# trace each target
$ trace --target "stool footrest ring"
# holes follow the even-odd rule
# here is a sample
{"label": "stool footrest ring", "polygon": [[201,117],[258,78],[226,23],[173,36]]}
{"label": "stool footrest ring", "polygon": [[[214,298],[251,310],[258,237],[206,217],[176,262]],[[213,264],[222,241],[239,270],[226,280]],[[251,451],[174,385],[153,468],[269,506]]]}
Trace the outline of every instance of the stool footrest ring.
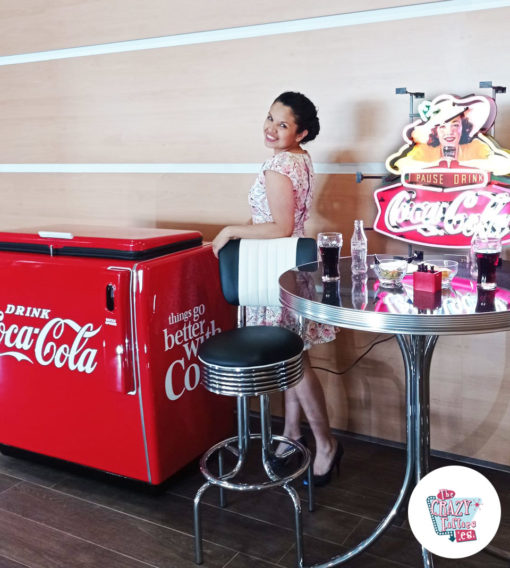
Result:
{"label": "stool footrest ring", "polygon": [[[266,481],[259,483],[243,483],[233,482],[228,479],[232,472],[225,473],[222,477],[217,476],[210,472],[207,463],[214,453],[226,448],[231,449],[230,446],[238,442],[238,436],[231,437],[220,442],[211,447],[202,457],[200,461],[200,470],[209,483],[213,485],[236,491],[256,491],[268,489],[275,487],[280,487],[298,478],[306,472],[310,464],[311,456],[309,450],[298,442],[283,436],[273,435],[271,440],[279,442],[283,442],[294,447],[296,452],[302,459],[300,465],[293,470],[289,475],[282,477],[273,472],[276,479]],[[250,434],[250,440],[257,439],[262,439],[262,434]]]}

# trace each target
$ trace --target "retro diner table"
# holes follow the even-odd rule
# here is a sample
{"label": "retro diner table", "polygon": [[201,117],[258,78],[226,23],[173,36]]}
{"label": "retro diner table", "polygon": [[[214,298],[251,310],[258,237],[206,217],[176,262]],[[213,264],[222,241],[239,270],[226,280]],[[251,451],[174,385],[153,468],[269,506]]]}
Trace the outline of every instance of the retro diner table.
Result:
{"label": "retro diner table", "polygon": [[[392,508],[370,536],[346,553],[332,558],[327,563],[315,565],[314,568],[328,568],[343,564],[366,549],[387,529],[406,501],[415,485],[429,470],[430,437],[429,418],[429,377],[432,355],[439,335],[448,335],[488,333],[510,330],[510,268],[507,262],[498,268],[498,287],[496,291],[486,292],[478,291],[476,282],[470,278],[468,264],[459,257],[459,270],[450,287],[442,292],[439,307],[427,306],[427,298],[416,298],[417,308],[413,303],[412,276],[405,276],[402,288],[393,290],[380,287],[375,273],[369,268],[366,279],[351,275],[351,257],[340,259],[341,277],[339,283],[323,283],[321,279],[322,269],[321,263],[312,263],[289,270],[280,277],[280,298],[282,305],[311,320],[357,330],[395,334],[403,357],[406,382],[406,471],[400,491]],[[433,557],[428,550],[422,548],[423,567],[433,567]],[[368,257],[368,266],[373,265],[373,256]]]}

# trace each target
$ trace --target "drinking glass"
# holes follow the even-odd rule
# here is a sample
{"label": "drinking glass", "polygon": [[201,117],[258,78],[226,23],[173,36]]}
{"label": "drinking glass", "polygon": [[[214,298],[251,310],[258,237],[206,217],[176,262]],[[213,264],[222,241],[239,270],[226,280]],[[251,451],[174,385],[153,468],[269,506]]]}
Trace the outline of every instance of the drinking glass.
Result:
{"label": "drinking glass", "polygon": [[337,306],[341,306],[340,282],[337,280],[333,281],[325,281],[323,285],[323,290],[322,303]]}
{"label": "drinking glass", "polygon": [[496,311],[495,302],[495,298],[496,290],[487,290],[482,288],[478,288],[477,293],[477,302],[475,312],[491,312]]}
{"label": "drinking glass", "polygon": [[339,262],[340,252],[343,241],[342,234],[337,232],[324,232],[318,234],[317,241],[323,267],[323,271],[322,280],[326,282],[339,280],[340,276],[339,269]]}
{"label": "drinking glass", "polygon": [[500,255],[502,248],[501,240],[499,238],[482,236],[477,236],[474,240],[473,245],[477,266],[477,282],[480,288],[487,290],[492,290],[496,288],[496,267],[498,267]]}

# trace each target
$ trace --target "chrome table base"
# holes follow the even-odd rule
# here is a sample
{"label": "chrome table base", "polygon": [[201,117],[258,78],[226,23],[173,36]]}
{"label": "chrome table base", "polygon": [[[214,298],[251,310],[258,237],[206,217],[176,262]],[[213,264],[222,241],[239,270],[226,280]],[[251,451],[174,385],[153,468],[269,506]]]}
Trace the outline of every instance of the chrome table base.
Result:
{"label": "chrome table base", "polygon": [[[397,335],[397,340],[403,356],[405,368],[407,394],[406,399],[407,434],[407,455],[406,478],[408,470],[411,472],[414,482],[409,489],[409,494],[414,487],[429,471],[430,443],[430,385],[429,381],[432,356],[438,337],[434,335]],[[433,557],[429,551],[422,547],[422,555],[424,568],[433,567]]]}
{"label": "chrome table base", "polygon": [[[432,355],[438,336],[416,335],[396,335],[404,359],[406,383],[406,470],[402,485],[395,502],[391,509],[369,537],[344,554],[334,557],[327,562],[311,566],[308,568],[329,568],[343,564],[361,553],[374,543],[386,530],[405,506],[415,485],[428,472],[429,466],[430,437],[429,422],[429,377]],[[422,547],[423,567],[428,568],[434,566],[431,553]]]}

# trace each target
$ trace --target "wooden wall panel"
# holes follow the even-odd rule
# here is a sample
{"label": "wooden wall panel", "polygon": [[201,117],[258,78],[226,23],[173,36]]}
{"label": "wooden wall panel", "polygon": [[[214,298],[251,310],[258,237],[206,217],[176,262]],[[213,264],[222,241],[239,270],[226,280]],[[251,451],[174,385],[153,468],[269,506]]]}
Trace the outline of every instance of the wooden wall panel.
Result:
{"label": "wooden wall panel", "polygon": [[27,225],[25,219],[33,219],[45,224],[74,219],[83,223],[123,225],[171,227],[177,224],[190,226],[203,225],[204,236],[210,240],[223,224],[247,221],[250,214],[247,199],[247,193],[254,176],[250,175],[219,175],[215,176],[162,174],[157,175],[79,174],[0,174],[0,186],[2,194],[9,206],[3,207],[0,216],[2,227],[10,229]]}
{"label": "wooden wall panel", "polygon": [[23,2],[4,2],[0,4],[0,20],[3,24],[0,39],[0,55],[7,55],[106,43],[233,27],[368,10],[425,3],[426,0],[332,0],[316,0],[312,3],[281,0],[277,3],[270,0],[245,1],[233,0],[195,0],[187,2],[174,2],[163,0],[62,0],[51,2],[44,0],[23,0]]}
{"label": "wooden wall panel", "polygon": [[[261,162],[265,154],[261,138],[261,124],[272,98],[284,89],[300,89],[318,104],[323,127],[319,138],[309,146],[317,162],[381,162],[401,145],[400,128],[407,122],[408,98],[394,95],[395,87],[406,86],[411,90],[423,89],[431,97],[445,90],[464,94],[477,90],[479,80],[489,78],[504,83],[504,61],[493,54],[492,34],[498,34],[502,54],[510,48],[510,39],[504,28],[510,8],[436,18],[431,18],[218,43],[1,67],[0,80],[4,87],[0,93],[1,125],[0,153],[3,162]],[[500,95],[499,141],[510,148],[510,100]],[[429,49],[418,48],[408,58],[409,46],[446,45],[456,45],[448,53],[448,77],[445,81],[445,60],[443,56],[431,57]],[[387,38],[398,38],[398,42],[389,42]]]}

